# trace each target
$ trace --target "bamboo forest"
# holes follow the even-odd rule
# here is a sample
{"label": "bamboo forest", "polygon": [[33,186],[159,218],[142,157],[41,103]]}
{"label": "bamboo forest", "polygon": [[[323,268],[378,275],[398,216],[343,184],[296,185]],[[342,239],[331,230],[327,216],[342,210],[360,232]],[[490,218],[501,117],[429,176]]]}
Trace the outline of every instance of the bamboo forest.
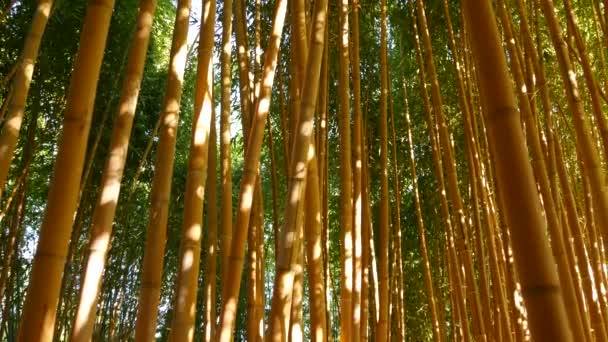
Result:
{"label": "bamboo forest", "polygon": [[0,0],[0,342],[179,341],[428,341],[581,342],[608,341],[608,0]]}

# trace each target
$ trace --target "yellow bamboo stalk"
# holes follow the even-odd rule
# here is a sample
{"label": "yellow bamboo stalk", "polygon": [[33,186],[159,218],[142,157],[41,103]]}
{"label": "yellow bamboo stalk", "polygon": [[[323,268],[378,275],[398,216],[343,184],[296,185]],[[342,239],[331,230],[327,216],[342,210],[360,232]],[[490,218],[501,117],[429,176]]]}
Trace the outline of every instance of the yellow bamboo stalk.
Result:
{"label": "yellow bamboo stalk", "polygon": [[215,121],[215,111],[212,110],[208,159],[208,176],[206,180],[207,198],[207,239],[206,244],[207,256],[205,268],[204,289],[203,288],[205,308],[203,319],[204,327],[203,338],[205,342],[211,342],[216,340],[216,291],[217,245],[218,208],[217,207],[217,177],[216,173],[217,163],[217,137]]}
{"label": "yellow bamboo stalk", "polygon": [[263,206],[261,193],[258,189],[259,185],[259,179],[256,183],[256,189],[254,193],[254,197],[249,229],[248,232],[248,251],[249,273],[247,281],[247,321],[246,328],[248,341],[263,341],[264,325],[263,318],[259,315],[263,314],[264,300],[263,277],[262,263],[263,259]]}
{"label": "yellow bamboo stalk", "polygon": [[40,45],[51,11],[53,4],[53,0],[38,0],[36,8],[29,32],[25,39],[24,47],[18,63],[17,63],[9,97],[8,108],[5,121],[0,136],[0,199],[4,189],[9,170],[17,143],[25,111],[28,94],[39,50]]}
{"label": "yellow bamboo stalk", "polygon": [[59,141],[59,146],[48,197],[46,209],[40,230],[40,236],[32,267],[30,282],[19,330],[18,341],[52,341],[53,331],[63,268],[72,225],[74,210],[76,208],[81,174],[84,164],[85,153],[98,79],[114,1],[110,0],[91,3],[88,7],[81,35],[81,41],[70,85],[62,135]]}
{"label": "yellow bamboo stalk", "polygon": [[220,153],[221,181],[222,185],[221,194],[222,201],[221,210],[221,227],[222,231],[221,246],[220,250],[221,270],[222,278],[225,273],[228,262],[229,249],[231,244],[232,224],[232,178],[231,155],[231,129],[230,124],[231,120],[231,56],[232,48],[231,44],[232,24],[232,0],[225,0],[223,4],[222,39],[221,66],[221,93],[220,138]]}
{"label": "yellow bamboo stalk", "polygon": [[362,223],[362,231],[361,235],[362,243],[361,259],[362,267],[361,298],[360,331],[360,341],[369,341],[369,331],[370,301],[369,296],[370,282],[371,246],[373,242],[370,237],[371,224],[370,205],[368,189],[368,173],[366,131],[366,125],[362,124],[367,120],[362,120],[361,131],[362,156],[361,179]]}
{"label": "yellow bamboo stalk", "polygon": [[490,1],[464,0],[462,6],[478,71],[480,89],[484,89],[481,100],[485,101],[487,133],[493,157],[506,217],[513,239],[513,250],[523,296],[526,305],[532,336],[536,341],[572,341],[572,335],[568,327],[565,309],[559,286],[559,280],[545,233],[546,224],[542,216],[540,205],[535,189],[532,169],[528,161],[528,156],[513,91],[507,69],[506,59],[500,44],[500,40],[494,13]]}
{"label": "yellow bamboo stalk", "polygon": [[195,111],[194,116],[185,192],[184,215],[180,248],[180,261],[178,265],[172,323],[169,337],[169,341],[192,341],[194,337],[194,331],[200,262],[203,218],[203,209],[206,181],[208,173],[209,137],[213,107],[213,55],[216,6],[215,0],[207,0],[202,3],[201,14],[201,20],[195,101]]}
{"label": "yellow bamboo stalk", "polygon": [[[308,52],[306,17],[306,5],[304,0],[290,1],[292,34],[291,37],[291,47],[290,51],[291,55],[290,65],[291,69],[291,80],[289,86],[291,111],[290,115],[289,148],[286,158],[290,163],[292,154],[294,150],[297,137],[300,134],[296,131],[300,122],[301,107]],[[303,247],[301,243],[294,245],[295,262],[292,266],[294,274],[291,299],[287,295],[286,299],[291,301],[291,318],[284,317],[289,323],[289,334],[288,339],[291,341],[301,341],[304,335],[303,318],[303,298],[304,286],[303,282],[304,278],[303,273]],[[301,242],[303,236],[303,227],[304,221],[301,216],[297,222],[297,236],[294,238]],[[289,168],[287,175],[291,177],[291,168]],[[303,203],[300,210],[306,210]],[[280,243],[278,248],[281,249]]]}
{"label": "yellow bamboo stalk", "polygon": [[379,279],[379,318],[376,330],[376,337],[377,341],[382,342],[388,341],[389,328],[389,255],[389,222],[390,218],[389,207],[388,164],[388,137],[387,118],[388,94],[387,37],[387,7],[386,0],[381,0],[380,33],[380,78],[381,82],[380,99],[379,127],[380,135],[380,169],[381,192],[379,226],[379,244],[378,261],[379,265],[378,269]]}
{"label": "yellow bamboo stalk", "polygon": [[146,245],[141,274],[141,286],[139,296],[137,317],[135,327],[135,341],[149,341],[155,338],[156,323],[160,297],[160,290],[168,214],[178,122],[183,77],[187,55],[186,48],[191,4],[191,0],[179,0],[177,10],[169,66],[169,72],[161,115],[162,120],[159,132],[159,140],[154,168],[155,172],[150,197],[149,221],[147,227]]}
{"label": "yellow bamboo stalk", "polygon": [[66,257],[74,212],[77,205],[80,178],[84,164],[88,136],[99,74],[114,2],[113,0],[90,2],[81,33],[81,41],[70,84],[62,134],[59,145],[51,183],[36,253],[33,261],[30,282],[21,319],[18,337],[18,341],[52,341],[62,272]]}
{"label": "yellow bamboo stalk", "polygon": [[93,333],[93,326],[103,270],[104,270],[112,232],[112,226],[121,186],[121,181],[127,156],[129,140],[134,117],[141,83],[156,4],[156,0],[148,0],[141,3],[136,29],[130,49],[127,67],[120,101],[118,105],[119,111],[116,117],[109,149],[110,153],[107,158],[102,177],[101,188],[93,214],[89,249],[81,289],[71,336],[71,341],[88,341]]}
{"label": "yellow bamboo stalk", "polygon": [[341,0],[338,5],[339,17],[338,33],[339,41],[339,77],[338,81],[339,103],[339,115],[338,119],[339,127],[340,171],[340,222],[342,243],[341,248],[341,264],[340,317],[347,318],[340,320],[340,342],[350,341],[352,332],[352,322],[349,318],[352,317],[352,291],[353,259],[352,214],[352,184],[351,161],[350,114],[350,97],[349,74],[350,57],[349,34],[350,30],[348,14],[349,8],[348,0]]}
{"label": "yellow bamboo stalk", "polygon": [[352,30],[351,39],[352,51],[353,117],[352,140],[353,148],[353,164],[354,168],[352,177],[353,181],[353,229],[354,253],[352,310],[352,341],[360,341],[361,332],[362,262],[362,248],[363,244],[362,237],[363,214],[362,187],[363,180],[362,177],[362,124],[361,101],[361,76],[359,52],[360,48],[359,41],[359,0],[351,0],[352,14]]}

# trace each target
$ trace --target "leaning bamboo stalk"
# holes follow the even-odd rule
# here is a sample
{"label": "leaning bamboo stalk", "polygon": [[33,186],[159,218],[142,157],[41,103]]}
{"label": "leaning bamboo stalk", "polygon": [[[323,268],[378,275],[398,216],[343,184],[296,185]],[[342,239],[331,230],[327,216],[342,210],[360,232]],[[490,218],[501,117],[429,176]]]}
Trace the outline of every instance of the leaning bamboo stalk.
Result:
{"label": "leaning bamboo stalk", "polygon": [[572,341],[572,335],[568,327],[563,299],[559,290],[559,280],[545,233],[546,224],[542,216],[540,205],[535,189],[532,169],[529,163],[518,111],[515,106],[515,99],[507,69],[506,59],[502,50],[494,13],[490,2],[465,0],[462,5],[472,48],[478,70],[480,88],[487,90],[481,95],[485,103],[488,138],[495,163],[495,168],[507,219],[513,239],[513,250],[523,295],[528,315],[532,337],[539,341]]}
{"label": "leaning bamboo stalk", "polygon": [[41,228],[36,254],[33,261],[29,288],[21,319],[18,340],[23,341],[52,341],[53,332],[63,268],[72,225],[74,211],[76,207],[81,173],[83,168],[87,142],[99,74],[114,2],[114,0],[90,2],[81,33],[81,41],[69,89],[62,135],[60,140],[45,212]]}
{"label": "leaning bamboo stalk", "polygon": [[257,179],[259,159],[266,121],[268,113],[273,82],[285,17],[287,4],[287,0],[281,0],[276,3],[270,40],[265,54],[264,67],[259,94],[248,140],[243,175],[239,195],[239,202],[236,215],[232,245],[230,251],[229,271],[224,281],[222,292],[223,301],[221,311],[218,340],[225,342],[230,341],[235,322],[239,290],[244,260],[244,252],[253,198],[253,190]]}
{"label": "leaning bamboo stalk", "polygon": [[[488,314],[486,318],[486,325],[488,328],[488,338],[491,340],[503,337],[503,318],[509,317],[506,314],[504,298],[499,295],[500,283],[495,281],[490,286],[490,280],[488,276],[486,250],[483,242],[493,240],[495,237],[488,235],[485,239],[482,225],[491,223],[482,222],[481,214],[480,201],[481,197],[480,188],[482,186],[478,180],[479,176],[476,164],[475,155],[474,142],[471,137],[470,118],[465,118],[465,127],[467,139],[466,147],[467,149],[467,159],[469,163],[469,170],[471,179],[470,186],[471,198],[474,224],[472,226],[475,230],[475,245],[477,257],[480,265],[479,276],[483,299],[482,304],[486,313],[494,312],[494,316]],[[490,268],[489,272],[493,272],[493,264],[490,260]],[[491,303],[492,298],[498,304],[492,307]],[[493,298],[489,295],[493,292]],[[494,330],[489,330],[494,326]],[[493,291],[490,291],[491,287]]]}
{"label": "leaning bamboo stalk", "polygon": [[[485,325],[488,329],[488,339],[493,341],[494,337],[490,329],[492,325],[490,302],[490,298],[486,268],[485,255],[482,241],[481,218],[479,214],[479,204],[478,200],[479,190],[477,183],[478,176],[475,164],[478,160],[474,151],[476,145],[474,132],[471,121],[472,115],[467,96],[471,94],[466,92],[462,73],[462,66],[459,52],[457,48],[449,10],[449,5],[447,1],[443,1],[443,7],[446,18],[446,23],[448,34],[448,45],[455,59],[455,68],[456,80],[459,96],[458,100],[463,119],[467,153],[467,163],[469,172],[471,193],[472,211],[473,222],[471,226],[478,234],[476,241],[476,246],[479,264],[479,275],[482,299],[481,303],[486,314],[484,315]],[[496,331],[496,336],[500,336],[500,332]],[[495,318],[497,323],[501,322]],[[494,326],[499,327],[499,323]]]}
{"label": "leaning bamboo stalk", "polygon": [[141,286],[139,296],[137,318],[135,328],[135,341],[149,341],[154,339],[159,302],[163,260],[166,240],[166,226],[167,222],[174,162],[182,84],[187,54],[186,49],[191,0],[179,0],[177,10],[169,66],[169,72],[161,115],[162,119],[155,163],[155,172],[150,197],[149,221],[147,227],[146,245],[141,274]]}
{"label": "leaning bamboo stalk", "polygon": [[216,5],[215,0],[208,0],[203,2],[199,44],[194,116],[185,192],[184,215],[180,248],[180,261],[178,265],[173,316],[169,338],[170,341],[192,341],[194,337],[194,328],[198,287],[198,276],[200,265],[200,256],[202,236],[203,210],[206,180],[208,175],[208,164],[210,129],[213,110],[213,52]]}
{"label": "leaning bamboo stalk", "polygon": [[[585,204],[584,208],[585,212],[583,221],[590,240],[592,251],[593,249],[592,255],[594,259],[594,263],[596,268],[596,272],[605,276],[605,271],[603,265],[605,259],[604,256],[604,251],[602,251],[603,245],[602,240],[597,233],[597,229],[594,221],[592,217],[592,198],[588,177],[581,177],[582,189],[579,198],[583,196]],[[580,164],[581,169],[584,169],[584,164]],[[571,177],[571,174],[567,175]]]}
{"label": "leaning bamboo stalk", "polygon": [[[85,189],[89,188],[91,184],[88,182],[91,180],[90,176],[92,171],[94,162],[101,140],[103,130],[109,116],[111,106],[108,104],[102,114],[97,132],[92,144],[88,149],[83,173],[81,178],[77,204],[74,215],[74,225],[72,229],[72,234],[66,260],[64,268],[64,278],[69,274],[68,270],[71,265],[72,257],[75,250],[83,248],[85,246],[80,246],[78,238],[74,241],[74,237],[80,237],[80,233],[84,225],[84,219],[87,214],[88,206],[81,207],[82,204],[89,203],[94,200],[90,197],[85,200],[82,199]],[[67,322],[71,321],[72,312],[64,309],[64,320]],[[62,278],[61,294],[65,293],[65,280]],[[60,306],[63,304],[64,298],[60,295],[58,308],[61,310]],[[81,273],[81,268],[76,265],[77,273]],[[118,81],[118,77],[112,86],[116,87]],[[74,311],[77,309],[70,306],[70,311]],[[68,329],[68,322],[62,326]],[[74,298],[70,298],[70,303]],[[56,329],[60,324],[56,324]],[[126,59],[126,52],[124,59]]]}
{"label": "leaning bamboo stalk", "polygon": [[101,191],[93,213],[89,251],[84,273],[71,339],[75,341],[85,341],[92,337],[95,312],[94,308],[97,303],[102,273],[105,265],[110,243],[111,232],[120,190],[120,185],[126,161],[129,141],[141,83],[156,4],[156,0],[148,0],[141,3],[137,23],[137,27],[130,50],[126,72],[119,108],[119,112],[115,122],[109,149],[110,152],[102,176]]}
{"label": "leaning bamboo stalk", "polygon": [[[61,287],[58,305],[58,314],[61,320],[57,320],[55,326],[55,335],[60,336],[56,333],[60,327],[68,334],[67,330],[70,323],[76,323],[71,320],[71,316],[75,316],[77,312],[73,313],[69,311],[72,310],[71,301],[76,298],[69,296],[67,301],[71,305],[65,305],[66,297],[66,291],[70,292],[72,288],[71,284],[66,288],[68,277],[71,283],[73,283],[77,274],[81,272],[80,268],[76,265],[72,268],[72,264],[76,250],[84,247],[79,245],[82,228],[83,230],[85,216],[88,215],[89,204],[94,200],[91,195],[84,199],[83,198],[86,189],[90,187],[90,177],[94,163],[104,130],[103,129],[110,114],[111,105],[108,103],[101,115],[100,123],[96,134],[92,144],[87,150],[87,155],[83,173],[80,181],[80,185],[77,203],[75,210],[75,217],[69,244]],[[111,88],[115,88],[118,84],[119,78],[116,78]],[[126,60],[127,55],[126,51],[121,61]],[[97,196],[97,192],[93,191],[93,196]],[[84,263],[82,272],[84,273]],[[73,308],[74,312],[78,308]],[[71,310],[67,310],[68,306]]]}
{"label": "leaning bamboo stalk", "polygon": [[0,199],[4,189],[9,170],[17,143],[26,107],[27,99],[38,55],[40,45],[51,11],[53,4],[53,0],[38,0],[30,29],[25,39],[25,44],[16,69],[12,84],[11,95],[9,98],[7,117],[0,134]]}

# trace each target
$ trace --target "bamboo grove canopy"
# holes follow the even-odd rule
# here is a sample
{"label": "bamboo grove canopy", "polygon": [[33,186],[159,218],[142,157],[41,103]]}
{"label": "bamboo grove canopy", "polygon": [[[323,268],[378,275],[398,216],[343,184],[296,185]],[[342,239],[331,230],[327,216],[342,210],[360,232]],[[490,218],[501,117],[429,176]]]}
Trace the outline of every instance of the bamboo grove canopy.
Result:
{"label": "bamboo grove canopy", "polygon": [[606,183],[608,156],[608,1],[581,0],[0,0],[0,341],[337,341],[608,341],[608,189]]}

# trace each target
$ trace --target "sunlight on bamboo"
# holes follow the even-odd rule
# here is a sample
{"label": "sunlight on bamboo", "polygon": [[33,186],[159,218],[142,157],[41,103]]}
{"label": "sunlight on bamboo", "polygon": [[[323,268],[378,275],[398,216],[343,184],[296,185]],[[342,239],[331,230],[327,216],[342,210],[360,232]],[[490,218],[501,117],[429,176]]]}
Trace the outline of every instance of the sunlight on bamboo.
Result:
{"label": "sunlight on bamboo", "polygon": [[84,1],[8,0],[0,8],[0,212],[0,341],[233,341],[402,341],[604,341],[608,335],[607,191],[608,121],[605,116],[608,78],[608,2],[594,0],[585,6],[573,0],[495,1],[432,1],[308,0],[201,0]]}

